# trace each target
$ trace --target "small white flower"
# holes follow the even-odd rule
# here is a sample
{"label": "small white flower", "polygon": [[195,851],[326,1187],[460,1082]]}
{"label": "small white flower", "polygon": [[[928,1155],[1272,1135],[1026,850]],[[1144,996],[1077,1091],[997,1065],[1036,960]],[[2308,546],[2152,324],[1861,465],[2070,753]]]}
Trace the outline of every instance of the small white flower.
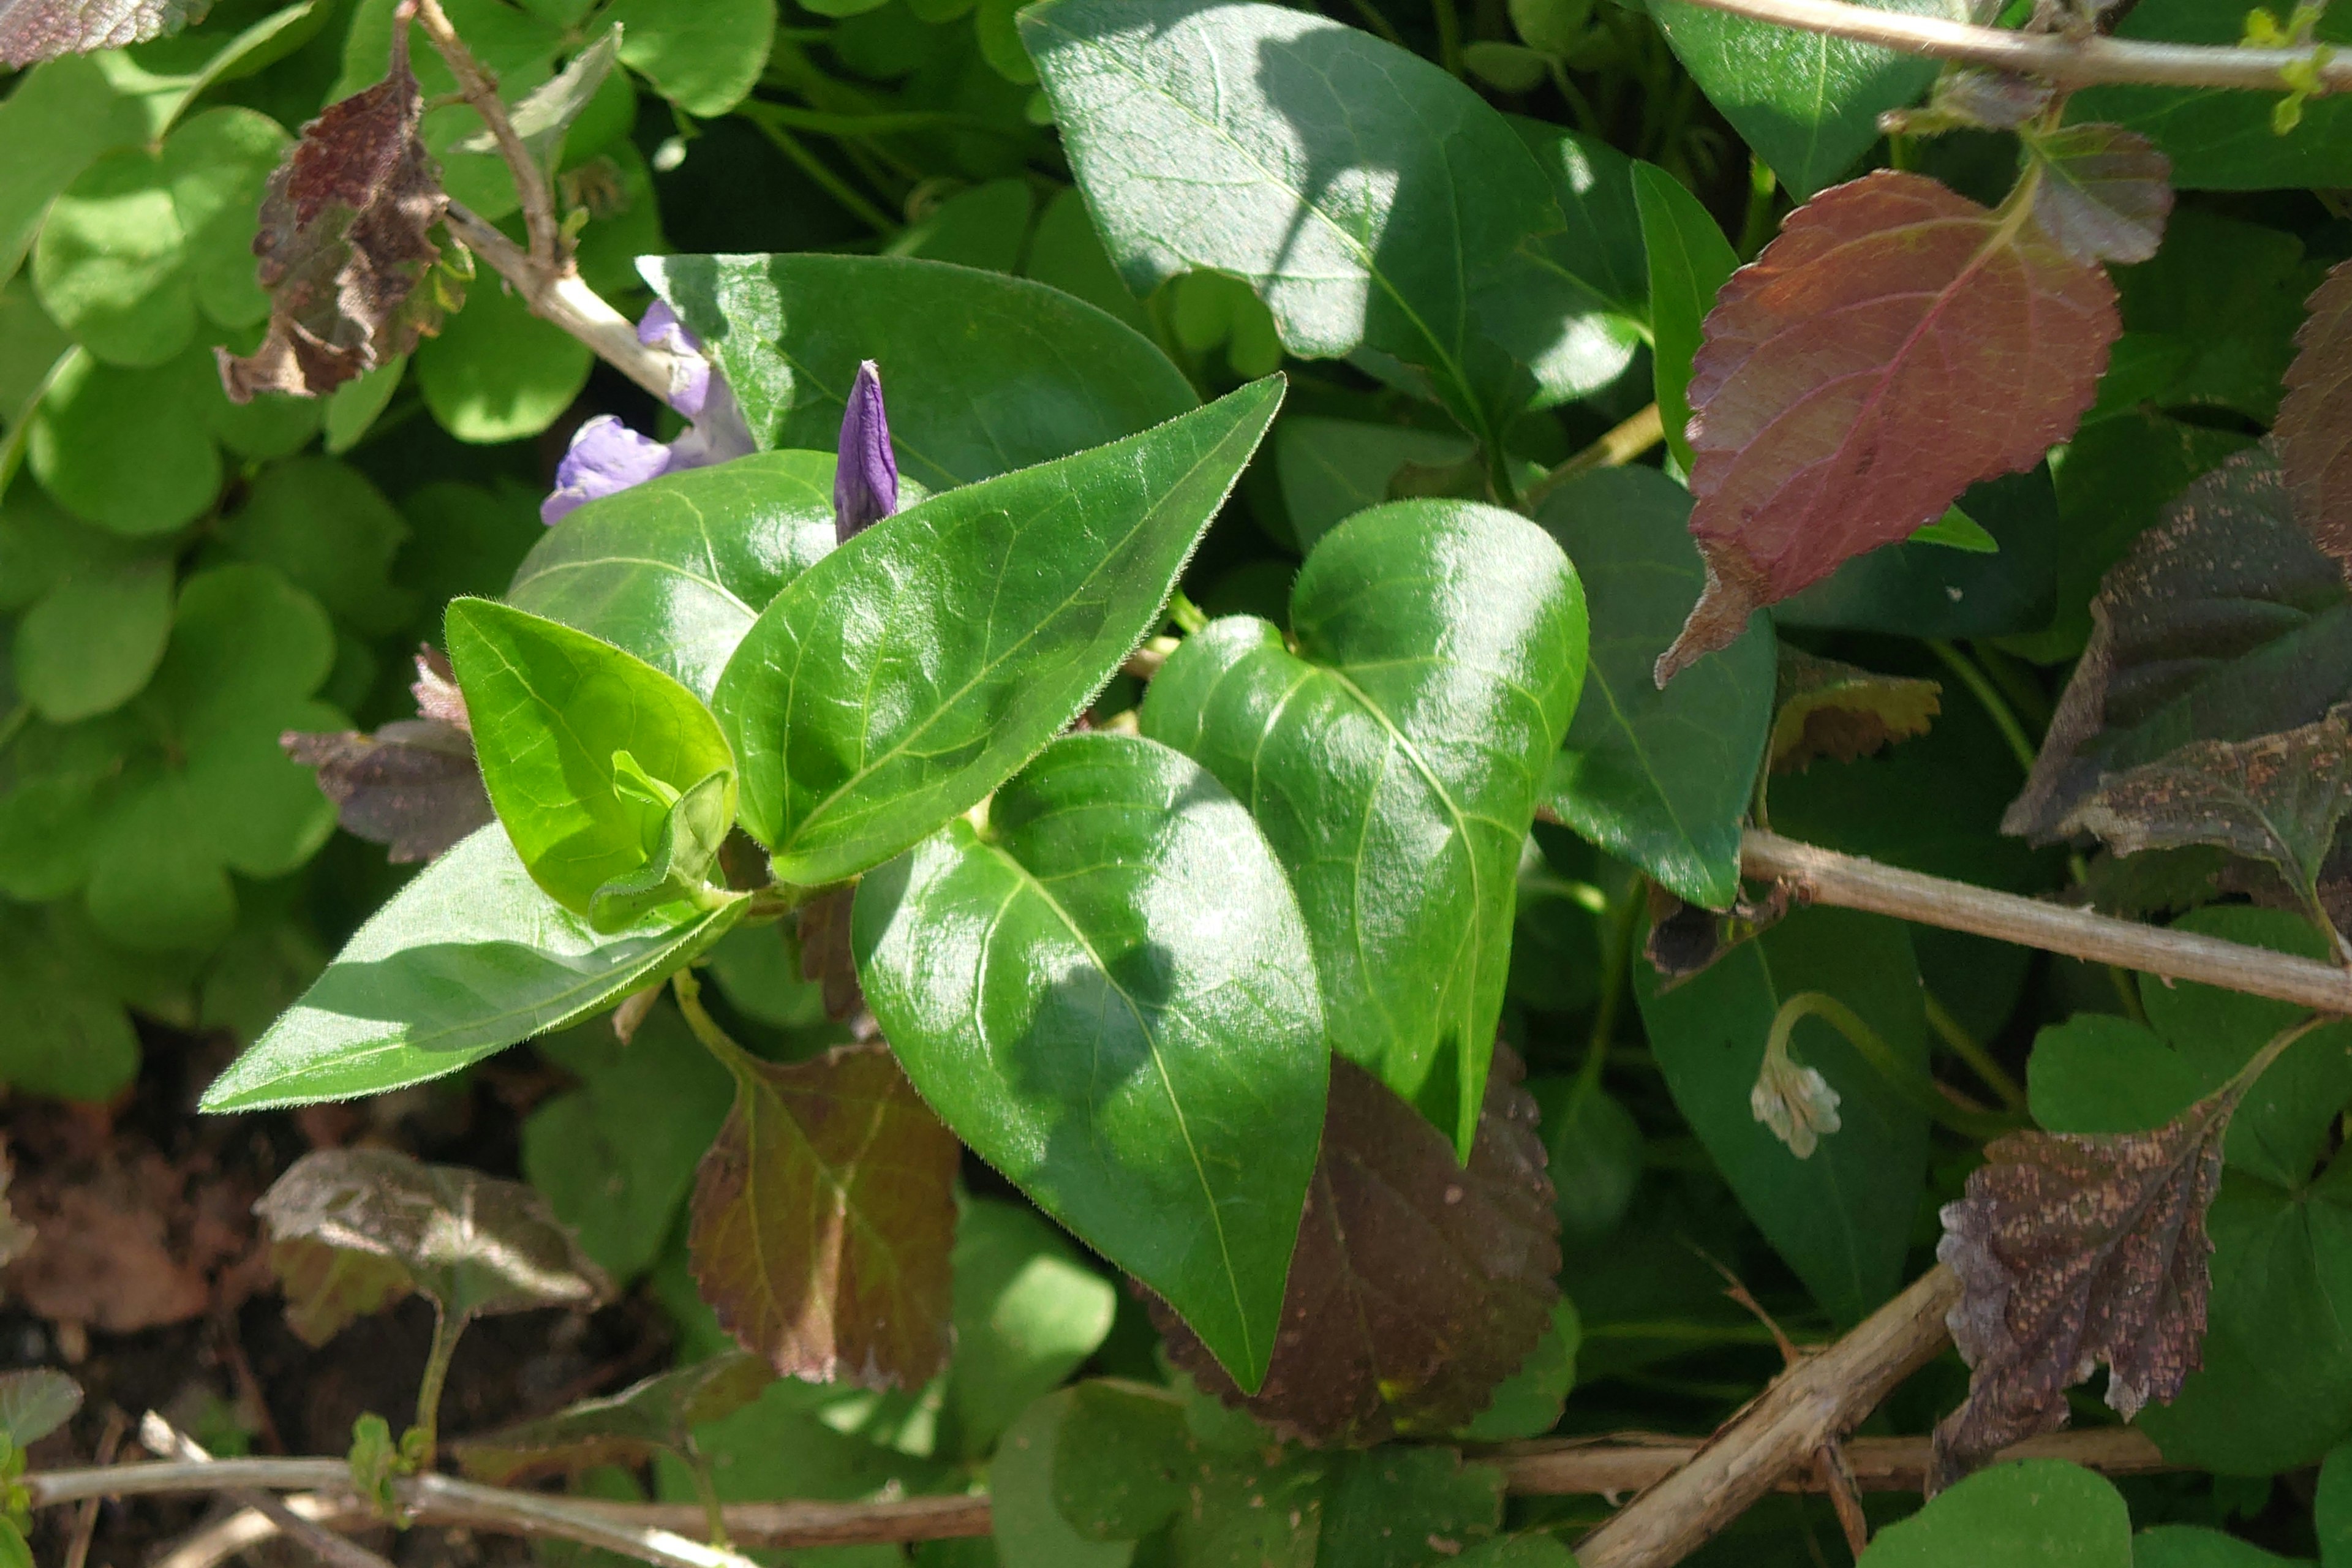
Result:
{"label": "small white flower", "polygon": [[1768,1050],[1750,1097],[1751,1111],[1801,1160],[1812,1154],[1821,1136],[1837,1131],[1841,1124],[1838,1110],[1840,1097],[1817,1069],[1796,1065],[1783,1050]]}

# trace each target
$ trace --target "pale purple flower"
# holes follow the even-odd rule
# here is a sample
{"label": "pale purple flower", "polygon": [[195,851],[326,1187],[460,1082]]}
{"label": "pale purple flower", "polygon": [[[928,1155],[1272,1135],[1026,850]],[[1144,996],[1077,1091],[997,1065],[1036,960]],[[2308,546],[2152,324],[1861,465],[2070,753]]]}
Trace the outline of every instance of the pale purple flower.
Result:
{"label": "pale purple flower", "polygon": [[837,542],[844,542],[874,523],[895,514],[898,505],[898,477],[876,361],[862,361],[845,404],[839,438],[834,493]]}
{"label": "pale purple flower", "polygon": [[580,426],[557,470],[555,489],[541,504],[542,522],[551,526],[578,507],[667,473],[718,464],[751,453],[754,446],[730,389],[701,352],[702,346],[666,302],[656,300],[637,327],[640,342],[667,348],[675,361],[670,405],[693,423],[676,441],[665,444],[635,432],[613,415],[594,417]]}

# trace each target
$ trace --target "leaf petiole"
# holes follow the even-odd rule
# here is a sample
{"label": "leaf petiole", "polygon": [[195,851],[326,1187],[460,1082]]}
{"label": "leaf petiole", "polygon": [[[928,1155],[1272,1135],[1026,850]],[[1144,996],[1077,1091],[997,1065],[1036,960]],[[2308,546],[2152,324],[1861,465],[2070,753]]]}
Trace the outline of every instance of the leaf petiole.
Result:
{"label": "leaf petiole", "polygon": [[1846,1004],[1824,992],[1803,992],[1789,997],[1776,1013],[1767,1044],[1767,1058],[1777,1053],[1785,1058],[1789,1040],[1800,1020],[1815,1016],[1833,1027],[1908,1101],[1939,1125],[1971,1140],[1983,1141],[2020,1128],[2023,1120],[2017,1115],[1964,1109],[1949,1101],[1931,1076],[1904,1061],[1885,1039]]}

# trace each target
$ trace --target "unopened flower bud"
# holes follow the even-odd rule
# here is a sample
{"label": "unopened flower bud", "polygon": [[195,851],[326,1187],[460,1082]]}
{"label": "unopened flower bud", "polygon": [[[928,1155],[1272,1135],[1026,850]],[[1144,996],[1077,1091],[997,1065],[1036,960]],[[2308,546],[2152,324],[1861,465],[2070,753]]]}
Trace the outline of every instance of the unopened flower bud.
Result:
{"label": "unopened flower bud", "polygon": [[869,359],[861,363],[846,401],[840,435],[834,495],[837,542],[845,542],[870,525],[896,513],[898,502],[898,479],[877,363]]}

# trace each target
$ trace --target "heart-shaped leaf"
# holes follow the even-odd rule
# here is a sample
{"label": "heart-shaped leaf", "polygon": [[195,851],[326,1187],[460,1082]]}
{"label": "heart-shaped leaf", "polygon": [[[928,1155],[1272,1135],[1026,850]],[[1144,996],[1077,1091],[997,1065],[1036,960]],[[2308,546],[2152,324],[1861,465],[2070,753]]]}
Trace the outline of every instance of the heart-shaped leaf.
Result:
{"label": "heart-shaped leaf", "polygon": [[1292,642],[1255,616],[1225,617],[1185,642],[1153,682],[1140,717],[1144,733],[1193,755],[1252,809],[1297,889],[1315,951],[1333,1045],[1420,1108],[1469,1155],[1507,975],[1519,850],[1584,679],[1587,629],[1582,588],[1552,538],[1522,517],[1473,502],[1397,502],[1361,513],[1328,534],[1309,556],[1292,590]]}
{"label": "heart-shaped leaf", "polygon": [[676,923],[655,922],[606,937],[556,903],[530,880],[503,827],[491,823],[424,869],[362,927],[309,991],[209,1088],[202,1104],[206,1110],[250,1110],[383,1092],[452,1073],[509,1045],[593,1014],[691,961],[734,925],[745,908],[742,898]]}
{"label": "heart-shaped leaf", "polygon": [[[721,837],[733,815],[733,756],[711,713],[692,692],[644,661],[583,632],[494,601],[465,598],[451,605],[446,620],[448,644],[491,803],[534,880],[565,908],[585,912],[604,885],[636,872],[667,845],[665,825],[678,796],[715,774],[724,779],[713,807]],[[625,754],[638,776],[633,785],[619,760]]]}
{"label": "heart-shaped leaf", "polygon": [[785,584],[834,547],[833,457],[822,452],[782,451],[758,454],[715,467],[667,474],[576,509],[550,530],[516,571],[506,602],[604,639],[659,669],[707,700],[736,645]]}
{"label": "heart-shaped leaf", "polygon": [[742,826],[771,851],[778,879],[811,888],[845,879],[889,858],[982,799],[1071,721],[1153,626],[1186,559],[1255,449],[1281,399],[1283,382],[1268,377],[1136,437],[939,495],[865,531],[802,574],[759,618],[719,681],[714,701],[742,771]]}
{"label": "heart-shaped leaf", "polygon": [[859,884],[854,933],[866,1000],[919,1089],[962,1139],[1076,1236],[1167,1299],[1243,1387],[1255,1390],[1267,1369],[1323,1112],[1328,1060],[1309,943],[1283,870],[1247,814],[1206,771],[1177,753],[1142,739],[1094,733],[1058,740],[992,798],[985,829],[960,819]]}

